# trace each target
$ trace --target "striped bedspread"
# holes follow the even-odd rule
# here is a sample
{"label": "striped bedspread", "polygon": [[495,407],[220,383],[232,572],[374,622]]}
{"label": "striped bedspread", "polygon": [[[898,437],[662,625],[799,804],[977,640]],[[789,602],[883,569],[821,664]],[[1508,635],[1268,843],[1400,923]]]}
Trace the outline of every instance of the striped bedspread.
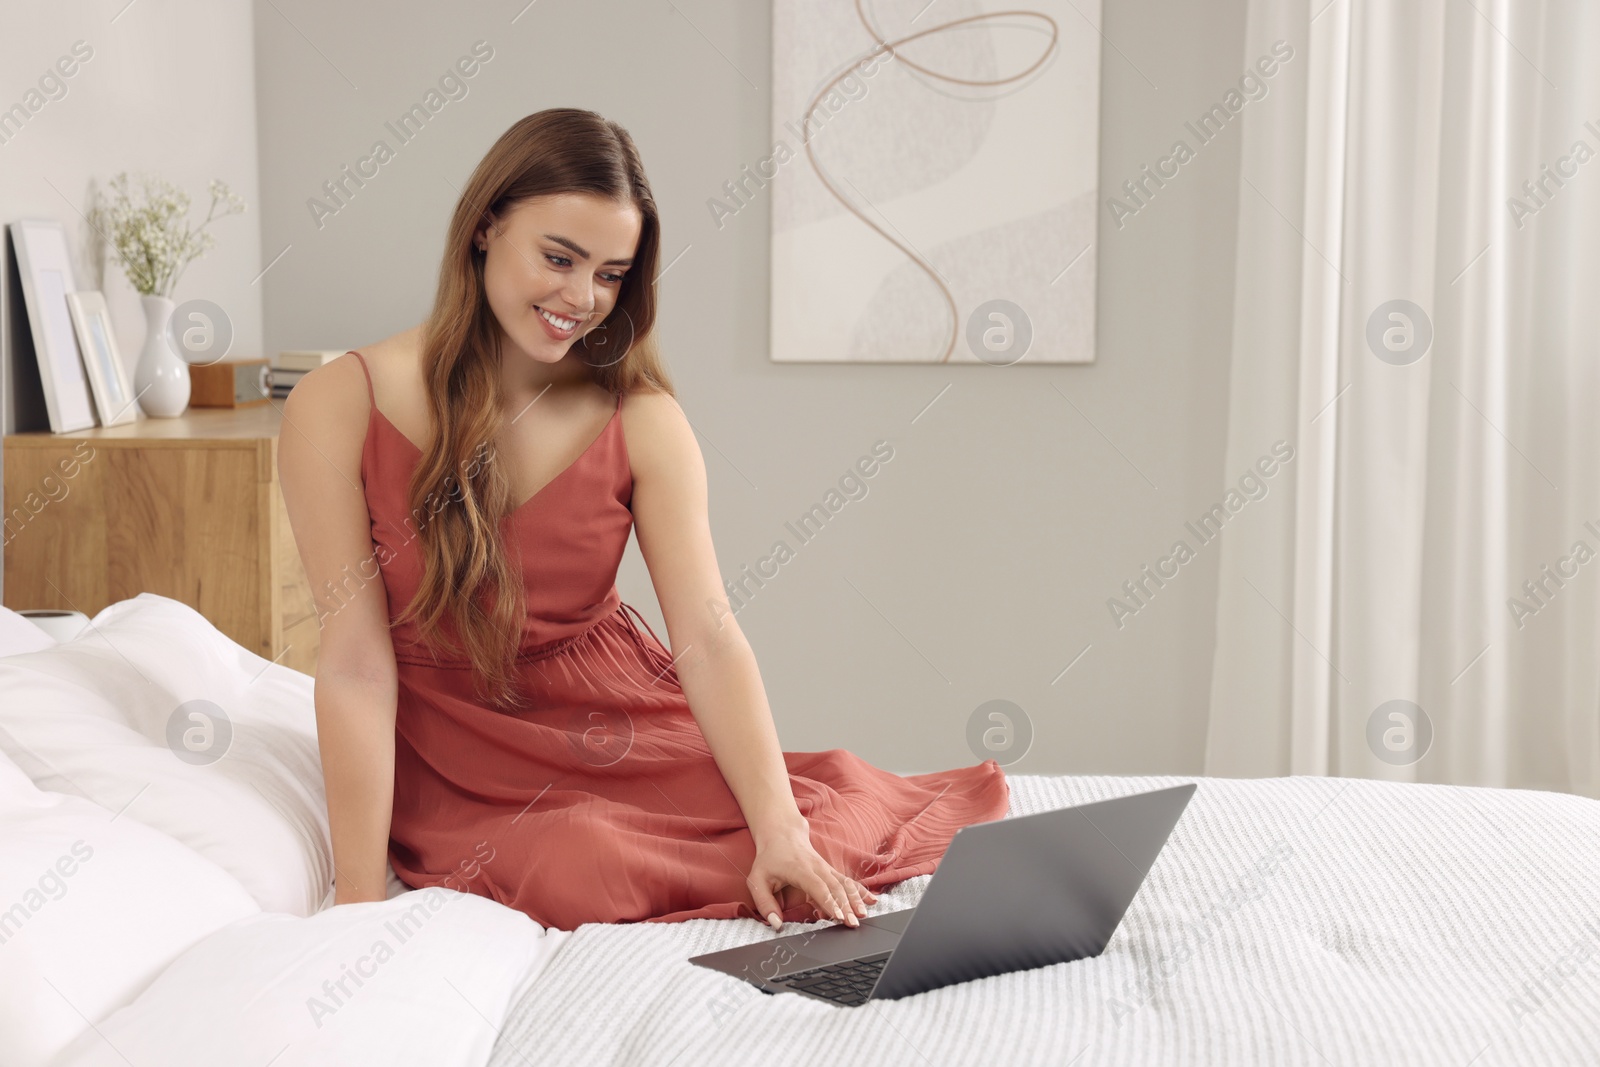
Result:
{"label": "striped bedspread", "polygon": [[[688,964],[689,956],[774,936],[754,920],[695,920],[679,923],[580,926],[516,1005],[497,1039],[491,1067],[578,1065],[927,1065],[1357,1064],[1600,1064],[1600,801],[1551,793],[1299,777],[1257,780],[1205,779],[1103,955],[844,1009],[791,994],[767,995],[737,979]],[[1023,815],[1196,779],[1011,775],[1012,815]],[[922,876],[882,893],[873,913],[914,905],[931,876]]]}

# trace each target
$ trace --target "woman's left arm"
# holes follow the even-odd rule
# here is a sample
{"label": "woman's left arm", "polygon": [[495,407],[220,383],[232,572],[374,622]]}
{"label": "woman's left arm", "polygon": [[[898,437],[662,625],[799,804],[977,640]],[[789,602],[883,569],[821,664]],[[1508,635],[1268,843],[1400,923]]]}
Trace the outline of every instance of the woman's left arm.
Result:
{"label": "woman's left arm", "polygon": [[[692,427],[674,398],[664,393],[639,393],[625,399],[623,421],[634,483],[632,505],[637,539],[662,610],[677,676],[710,750],[743,812],[757,848],[757,881],[768,873],[762,857],[774,860],[786,882],[804,890],[820,910],[851,922],[873,895],[852,878],[834,870],[810,847],[808,826],[796,803],[754,654],[728,605],[710,535],[705,467]],[[769,903],[753,884],[758,907],[769,908]]]}

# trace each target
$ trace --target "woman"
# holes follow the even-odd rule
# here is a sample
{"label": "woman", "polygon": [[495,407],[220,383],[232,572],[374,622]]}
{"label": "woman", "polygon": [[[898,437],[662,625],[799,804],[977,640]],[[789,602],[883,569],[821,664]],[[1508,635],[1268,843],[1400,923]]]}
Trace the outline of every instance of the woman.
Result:
{"label": "woman", "polygon": [[[1010,789],[997,763],[901,778],[843,751],[782,753],[751,649],[727,605],[710,537],[703,458],[658,356],[654,331],[660,224],[635,146],[623,128],[589,111],[553,108],[517,121],[481,160],[454,209],[432,312],[425,323],[310,372],[287,397],[279,445],[282,490],[322,626],[314,695],[336,871],[334,904],[384,898],[387,860],[409,886],[445,885],[495,898],[546,925],[747,916],[773,924],[831,917],[855,926],[878,888],[933,870],[958,827],[1006,815]],[[634,623],[613,582],[631,527],[636,529],[676,656]]]}

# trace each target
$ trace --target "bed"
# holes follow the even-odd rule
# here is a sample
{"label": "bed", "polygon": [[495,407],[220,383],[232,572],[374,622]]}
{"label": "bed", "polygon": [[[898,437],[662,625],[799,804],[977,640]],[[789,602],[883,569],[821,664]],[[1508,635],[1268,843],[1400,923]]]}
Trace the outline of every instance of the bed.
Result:
{"label": "bed", "polygon": [[[59,645],[13,613],[0,610],[0,1064],[347,1064],[512,1065],[781,1064],[1578,1064],[1600,1064],[1600,801],[1560,794],[1324,778],[1266,779],[1011,775],[1013,816],[1194,780],[1199,788],[1103,955],[848,1009],[759,989],[686,962],[690,956],[773,936],[753,919],[549,929],[491,901],[442,888],[410,891],[391,878],[387,901],[330,909],[331,859],[316,751],[311,678],[243,650],[183,603],[148,593],[106,607],[77,638]],[[873,913],[914,905],[929,875],[883,892]]]}

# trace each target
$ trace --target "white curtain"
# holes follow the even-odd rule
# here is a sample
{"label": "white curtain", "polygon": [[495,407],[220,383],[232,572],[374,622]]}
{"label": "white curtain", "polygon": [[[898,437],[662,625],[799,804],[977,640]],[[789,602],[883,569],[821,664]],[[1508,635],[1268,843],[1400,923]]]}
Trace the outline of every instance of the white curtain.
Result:
{"label": "white curtain", "polygon": [[1227,472],[1246,470],[1281,440],[1295,450],[1271,481],[1276,503],[1246,509],[1229,521],[1221,543],[1217,631],[1205,773],[1228,776],[1314,774],[1550,789],[1600,795],[1600,151],[1600,4],[1576,0],[1250,0],[1246,59],[1284,40],[1295,50],[1274,80],[1274,97],[1247,111],[1243,129]]}

